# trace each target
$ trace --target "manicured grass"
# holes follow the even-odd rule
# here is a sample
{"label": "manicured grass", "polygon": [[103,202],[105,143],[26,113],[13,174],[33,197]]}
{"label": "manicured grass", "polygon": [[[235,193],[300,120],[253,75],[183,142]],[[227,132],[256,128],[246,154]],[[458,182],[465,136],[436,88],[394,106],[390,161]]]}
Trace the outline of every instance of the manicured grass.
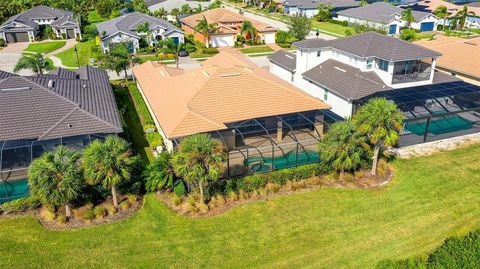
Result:
{"label": "manicured grass", "polygon": [[33,43],[32,43],[28,45],[28,46],[25,50],[25,51],[30,52],[35,52],[42,53],[46,54],[61,48],[65,46],[66,42],[67,41],[55,41],[51,42]]}
{"label": "manicured grass", "polygon": [[383,188],[368,190],[322,189],[254,202],[231,210],[220,216],[204,219],[194,219],[177,216],[152,195],[148,195],[143,209],[130,219],[111,224],[73,231],[46,231],[34,217],[0,220],[0,257],[0,268],[24,267],[98,267],[109,268],[131,266],[142,268],[163,266],[181,268],[196,267],[250,268],[254,267],[273,268],[294,268],[299,267],[322,268],[373,268],[378,261],[387,258],[398,259],[428,254],[447,237],[456,234],[465,234],[469,231],[480,227],[480,163],[480,144],[467,148],[423,158],[395,161],[396,172],[394,180]]}
{"label": "manicured grass", "polygon": [[[77,47],[80,66],[89,65],[90,63],[90,58],[97,59],[101,53],[100,49],[95,43],[95,39],[91,39],[83,42],[79,42],[76,46]],[[62,64],[68,67],[77,67],[77,57],[75,52],[75,48],[71,48],[56,55],[62,62]]]}
{"label": "manicured grass", "polygon": [[259,46],[255,47],[252,47],[240,49],[240,52],[245,53],[243,54],[258,53],[273,52],[274,50],[268,46]]}
{"label": "manicured grass", "polygon": [[[153,61],[157,62],[159,58],[157,56],[153,55],[141,55],[137,57],[139,57],[142,63],[146,62],[147,61]],[[173,60],[174,62],[174,58],[173,56],[171,57],[164,57],[162,61],[160,62],[172,63]]]}
{"label": "manicured grass", "polygon": [[314,30],[318,28],[320,32],[324,31],[325,32],[334,34],[340,36],[346,36],[345,32],[346,30],[350,30],[352,34],[355,34],[355,29],[354,27],[346,26],[341,25],[328,22],[319,22],[313,19],[312,18],[312,23]]}
{"label": "manicured grass", "polygon": [[88,19],[87,17],[88,24],[94,24],[108,20],[108,18],[102,18],[98,13],[96,10],[91,10],[88,14]]}

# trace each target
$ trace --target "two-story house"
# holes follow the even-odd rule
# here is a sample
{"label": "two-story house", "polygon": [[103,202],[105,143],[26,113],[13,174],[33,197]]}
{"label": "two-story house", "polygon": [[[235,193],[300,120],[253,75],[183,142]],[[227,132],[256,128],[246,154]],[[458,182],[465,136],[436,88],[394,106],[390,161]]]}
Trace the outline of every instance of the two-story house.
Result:
{"label": "two-story house", "polygon": [[[110,44],[127,43],[132,52],[136,52],[140,47],[140,40],[143,38],[149,45],[153,45],[160,40],[167,38],[172,38],[177,43],[184,43],[184,33],[172,24],[162,19],[151,16],[138,12],[134,12],[100,23],[96,26],[100,36],[102,51],[105,52],[110,51]],[[146,25],[148,26],[148,30],[142,28]]]}

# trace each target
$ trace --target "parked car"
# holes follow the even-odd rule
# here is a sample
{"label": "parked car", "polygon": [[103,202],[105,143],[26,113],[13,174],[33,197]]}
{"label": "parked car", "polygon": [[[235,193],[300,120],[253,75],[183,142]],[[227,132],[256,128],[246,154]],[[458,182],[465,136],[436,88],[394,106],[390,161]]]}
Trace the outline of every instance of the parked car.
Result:
{"label": "parked car", "polygon": [[180,57],[185,57],[189,56],[188,50],[187,52],[184,48],[183,50],[180,51],[179,54]]}

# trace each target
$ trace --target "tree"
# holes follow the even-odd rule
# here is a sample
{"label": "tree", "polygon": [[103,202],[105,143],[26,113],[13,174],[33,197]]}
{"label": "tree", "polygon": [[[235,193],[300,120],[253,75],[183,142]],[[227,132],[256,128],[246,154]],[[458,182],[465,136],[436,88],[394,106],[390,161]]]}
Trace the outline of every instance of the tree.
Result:
{"label": "tree", "polygon": [[310,19],[309,19],[304,15],[294,15],[291,19],[289,25],[288,24],[289,32],[298,40],[302,40],[306,38],[312,29],[312,24]]}
{"label": "tree", "polygon": [[368,1],[364,0],[361,0],[360,2],[360,6],[364,6],[368,5]]}
{"label": "tree", "polygon": [[146,33],[147,43],[150,44],[152,37],[152,33],[150,29],[149,23],[147,22],[142,23],[144,24],[139,24],[136,29],[137,32],[140,33]]}
{"label": "tree", "polygon": [[330,3],[327,5],[323,3],[320,3],[317,8],[318,10],[318,14],[315,16],[317,20],[318,21],[322,22],[327,21],[332,18],[332,14],[331,11],[333,8]]}
{"label": "tree", "polygon": [[353,120],[356,125],[359,132],[368,136],[369,140],[374,146],[374,151],[372,169],[371,175],[376,175],[377,166],[379,154],[384,147],[393,146],[399,141],[399,133],[402,129],[404,116],[400,110],[399,111],[395,103],[384,98],[375,98],[369,100],[369,102],[361,107],[354,116]]}
{"label": "tree", "polygon": [[173,189],[177,178],[175,174],[174,168],[172,162],[172,157],[173,155],[167,152],[162,152],[158,157],[154,159],[152,163],[149,165],[145,171],[146,184],[145,186],[148,191],[153,192],[163,188]]}
{"label": "tree", "polygon": [[464,6],[462,10],[460,11],[455,15],[458,19],[458,28],[459,26],[460,30],[463,30],[467,21],[467,18],[470,16],[474,16],[476,15],[475,12],[471,11],[469,11],[467,6]]}
{"label": "tree", "polygon": [[344,121],[338,122],[332,125],[329,131],[322,139],[319,145],[320,152],[320,156],[323,162],[332,166],[334,170],[340,173],[341,177],[343,176],[344,172],[357,170],[366,163],[369,150],[369,146],[367,142],[367,137],[357,131],[351,119],[347,119]]}
{"label": "tree", "polygon": [[223,166],[226,159],[226,154],[224,148],[208,134],[197,134],[184,138],[179,145],[179,151],[173,156],[173,165],[176,174],[186,182],[192,185],[200,191],[200,202],[204,204],[204,187],[210,182],[218,180],[223,172]]}
{"label": "tree", "polygon": [[153,16],[158,17],[163,19],[167,19],[166,18],[168,14],[168,12],[162,7],[158,9],[153,12]]}
{"label": "tree", "polygon": [[163,51],[169,53],[173,54],[177,70],[179,67],[179,53],[182,49],[183,45],[182,43],[176,43],[172,38],[169,38],[159,41],[159,45],[161,46]]}
{"label": "tree", "polygon": [[97,11],[102,18],[108,18],[113,12],[113,11],[118,9],[119,5],[120,4],[116,1],[118,0],[96,0],[95,3],[95,7]]}
{"label": "tree", "polygon": [[446,18],[447,18],[449,14],[448,15],[448,10],[446,6],[440,5],[434,10],[433,14],[437,16],[439,18],[443,20],[443,23],[442,32],[445,32],[446,24]]}
{"label": "tree", "polygon": [[144,0],[133,0],[132,4],[134,11],[144,13],[148,13],[149,11],[146,5]]}
{"label": "tree", "polygon": [[415,20],[415,19],[412,13],[412,9],[410,8],[406,9],[405,9],[401,12],[402,18],[405,22],[406,20],[407,26],[410,30],[411,28],[411,22],[412,24]]}
{"label": "tree", "polygon": [[29,55],[27,54],[22,56],[19,61],[16,65],[14,69],[15,74],[16,73],[24,69],[33,71],[34,72],[39,75],[43,75],[44,71],[49,71],[54,69],[54,68],[53,64],[45,59],[41,53],[37,53],[34,55]]}
{"label": "tree", "polygon": [[180,9],[181,14],[190,14],[192,13],[192,9],[189,4],[183,4]]}
{"label": "tree", "polygon": [[203,10],[202,6],[201,6],[199,3],[197,7],[192,9],[192,12],[195,14],[201,13]]}
{"label": "tree", "polygon": [[245,35],[246,32],[249,35],[251,43],[251,45],[254,45],[255,38],[258,32],[258,31],[253,25],[250,21],[246,20],[242,22],[241,29],[241,35]]}
{"label": "tree", "polygon": [[220,8],[222,3],[222,1],[220,0],[216,0],[210,4],[208,8],[211,9]]}
{"label": "tree", "polygon": [[37,197],[45,205],[60,206],[65,205],[65,215],[70,218],[71,214],[70,203],[78,197],[82,188],[82,181],[80,165],[80,153],[69,149],[67,146],[60,145],[52,152],[46,152],[38,158],[33,160],[28,170],[28,176],[30,188],[33,195]]}
{"label": "tree", "polygon": [[195,26],[194,31],[196,34],[197,32],[203,34],[205,38],[205,43],[206,47],[209,47],[210,39],[210,33],[211,33],[215,32],[218,28],[218,24],[216,23],[209,23],[205,16],[204,15],[202,19],[197,21],[199,23]]}
{"label": "tree", "polygon": [[132,171],[135,164],[135,158],[133,158],[127,142],[117,136],[110,135],[106,137],[105,141],[96,140],[84,149],[84,170],[87,183],[93,185],[101,183],[106,188],[111,189],[113,203],[116,208],[118,205],[116,187],[117,185],[130,180]]}
{"label": "tree", "polygon": [[127,69],[132,67],[136,64],[141,63],[141,60],[133,54],[129,52],[127,45],[125,43],[121,43],[114,46],[112,46],[109,52],[102,56],[100,66],[104,69],[115,71],[117,75],[122,71],[124,71],[126,81],[128,78]]}
{"label": "tree", "polygon": [[181,14],[180,9],[176,8],[174,8],[170,11],[170,15],[171,15],[176,18],[179,18],[177,17]]}

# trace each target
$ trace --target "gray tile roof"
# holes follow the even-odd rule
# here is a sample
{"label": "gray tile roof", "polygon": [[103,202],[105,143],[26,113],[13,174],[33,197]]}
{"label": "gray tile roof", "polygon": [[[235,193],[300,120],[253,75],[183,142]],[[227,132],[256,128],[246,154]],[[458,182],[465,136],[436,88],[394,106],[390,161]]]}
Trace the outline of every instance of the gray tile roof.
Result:
{"label": "gray tile roof", "polygon": [[283,50],[279,50],[269,56],[268,57],[269,60],[274,63],[280,66],[289,71],[294,72],[296,69],[296,55],[292,53]]}
{"label": "gray tile roof", "polygon": [[38,29],[38,24],[33,21],[33,19],[52,19],[56,20],[51,25],[59,25],[67,21],[74,24],[76,27],[76,22],[72,12],[53,8],[46,6],[41,5],[33,8],[22,13],[15,15],[11,17],[4,23],[0,27],[1,28],[12,21],[24,24],[28,26],[32,29]]}
{"label": "gray tile roof", "polygon": [[3,79],[10,77],[16,76],[18,75],[14,74],[0,70],[0,82]]}
{"label": "gray tile roof", "polygon": [[352,0],[287,0],[283,2],[283,6],[296,7],[303,9],[315,9],[320,5],[318,4],[322,3],[326,5],[330,5],[334,8],[340,8],[353,7],[360,6],[360,1]]}
{"label": "gray tile roof", "polygon": [[[337,12],[337,14],[353,18],[365,20],[374,22],[387,23],[394,19],[396,14],[401,16],[403,9],[399,7],[393,6],[392,4],[383,2],[377,2],[371,4],[359,7],[344,10]],[[412,14],[417,22],[430,15],[432,13],[417,11],[412,11]]]}
{"label": "gray tile roof", "polygon": [[326,41],[321,39],[311,39],[312,41],[305,40],[292,44],[302,49],[318,49],[330,47],[361,57],[375,57],[390,61],[414,60],[416,59],[433,58],[441,56],[441,54],[435,51],[423,47],[416,44],[413,44],[397,38],[384,35],[374,32],[368,32],[347,37],[333,40]]}
{"label": "gray tile roof", "polygon": [[384,84],[375,72],[363,72],[359,69],[335,60],[328,60],[303,73],[302,75],[305,79],[340,96],[349,101],[357,100],[374,93],[392,89]]}
{"label": "gray tile roof", "polygon": [[162,19],[151,16],[138,12],[132,12],[116,18],[97,24],[97,29],[101,36],[102,34],[102,38],[107,38],[119,32],[129,34],[135,37],[139,37],[138,33],[136,32],[136,28],[140,25],[146,22],[149,24],[150,29],[158,27],[165,29],[166,32],[174,31],[183,32],[172,24]]}
{"label": "gray tile roof", "polygon": [[27,77],[17,76],[10,76],[0,81],[0,140],[33,139],[40,140],[77,135],[99,133],[118,133],[122,131],[121,122],[112,89],[106,72],[92,67],[82,67],[73,79],[69,71],[60,71],[38,76]]}

